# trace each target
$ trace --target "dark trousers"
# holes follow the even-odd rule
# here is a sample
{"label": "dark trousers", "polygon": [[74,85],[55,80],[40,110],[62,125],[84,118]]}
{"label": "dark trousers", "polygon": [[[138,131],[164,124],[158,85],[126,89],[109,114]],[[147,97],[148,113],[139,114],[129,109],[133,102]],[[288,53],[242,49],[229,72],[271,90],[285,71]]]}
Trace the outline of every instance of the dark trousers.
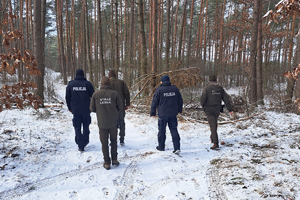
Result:
{"label": "dark trousers", "polygon": [[[89,141],[89,136],[90,132],[89,130],[89,126],[91,123],[91,119],[90,114],[85,114],[87,115],[73,115],[73,124],[75,131],[75,141],[79,148],[83,148]],[[81,128],[83,125],[83,129],[81,132]]]}
{"label": "dark trousers", "polygon": [[120,130],[119,134],[120,138],[120,142],[122,143],[124,142],[125,132],[125,111],[119,111],[118,127]]}
{"label": "dark trousers", "polygon": [[[102,151],[104,159],[104,161],[106,164],[110,164],[111,163],[111,159],[113,160],[117,160],[117,127],[113,128],[107,129],[100,129],[99,131],[100,137],[100,141],[102,145]],[[110,159],[109,152],[109,140],[110,138],[111,152],[111,157]]]}
{"label": "dark trousers", "polygon": [[158,143],[159,149],[163,150],[165,149],[166,131],[166,125],[168,124],[169,129],[172,137],[172,139],[174,150],[180,150],[180,137],[177,128],[178,123],[177,120],[176,115],[175,117],[163,118],[159,118],[158,121]]}
{"label": "dark trousers", "polygon": [[211,134],[210,137],[212,141],[212,143],[217,144],[219,144],[218,135],[217,133],[218,119],[220,112],[216,112],[218,113],[210,114],[211,113],[207,114],[206,112],[208,122],[210,127]]}

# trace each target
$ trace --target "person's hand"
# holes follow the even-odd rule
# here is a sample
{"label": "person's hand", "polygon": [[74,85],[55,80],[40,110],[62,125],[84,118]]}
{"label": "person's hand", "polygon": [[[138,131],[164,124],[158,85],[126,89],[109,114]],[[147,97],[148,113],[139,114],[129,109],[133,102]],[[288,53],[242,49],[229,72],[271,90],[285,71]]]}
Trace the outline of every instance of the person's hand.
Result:
{"label": "person's hand", "polygon": [[128,110],[130,107],[131,106],[125,106],[125,110]]}
{"label": "person's hand", "polygon": [[156,115],[152,115],[154,116],[150,116],[152,117],[156,117]]}

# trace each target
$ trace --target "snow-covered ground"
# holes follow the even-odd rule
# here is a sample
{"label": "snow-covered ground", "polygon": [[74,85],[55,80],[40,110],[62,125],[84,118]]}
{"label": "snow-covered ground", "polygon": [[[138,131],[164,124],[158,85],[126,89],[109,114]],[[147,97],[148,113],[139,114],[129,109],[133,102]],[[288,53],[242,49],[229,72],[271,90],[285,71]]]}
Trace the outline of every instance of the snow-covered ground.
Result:
{"label": "snow-covered ground", "polygon": [[[179,120],[179,131],[181,138],[181,155],[172,154],[173,147],[170,135],[167,131],[166,151],[162,152],[156,150],[157,142],[157,119],[137,112],[132,108],[126,114],[126,129],[125,146],[118,146],[118,158],[120,165],[107,170],[103,168],[103,159],[99,137],[96,115],[92,113],[92,123],[90,127],[90,142],[83,154],[78,151],[74,140],[75,136],[72,124],[72,115],[64,104],[59,112],[49,108],[37,110],[27,108],[23,110],[6,110],[0,113],[0,199],[94,199],[158,199],[162,200],[215,199],[300,199],[300,171],[299,167],[300,159],[299,153],[300,145],[299,133],[300,129],[300,120],[298,115],[278,113],[267,111],[250,119],[218,126],[219,138],[222,143],[220,151],[210,150],[209,127],[204,123]],[[59,84],[55,81],[54,86],[60,100],[64,101],[65,86]],[[222,117],[228,119],[225,112]]]}

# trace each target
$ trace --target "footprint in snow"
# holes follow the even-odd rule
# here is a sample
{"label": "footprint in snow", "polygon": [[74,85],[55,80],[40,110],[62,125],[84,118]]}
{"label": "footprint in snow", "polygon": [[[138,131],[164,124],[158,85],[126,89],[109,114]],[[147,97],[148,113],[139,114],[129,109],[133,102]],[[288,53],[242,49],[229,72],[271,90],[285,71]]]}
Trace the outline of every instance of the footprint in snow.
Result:
{"label": "footprint in snow", "polygon": [[77,191],[72,191],[74,192],[69,192],[70,194],[69,198],[72,199],[78,199],[78,195]]}
{"label": "footprint in snow", "polygon": [[119,182],[121,178],[121,176],[117,176],[113,181],[113,183],[115,186],[119,186],[121,184]]}
{"label": "footprint in snow", "polygon": [[109,193],[107,188],[104,188],[102,189],[104,196],[107,196]]}

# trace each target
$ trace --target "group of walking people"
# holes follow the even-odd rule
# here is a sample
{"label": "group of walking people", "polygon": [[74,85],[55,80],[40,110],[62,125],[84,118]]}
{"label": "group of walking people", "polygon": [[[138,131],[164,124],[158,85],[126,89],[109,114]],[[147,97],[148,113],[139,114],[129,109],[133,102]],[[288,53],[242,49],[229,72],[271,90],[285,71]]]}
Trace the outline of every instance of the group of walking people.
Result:
{"label": "group of walking people", "polygon": [[[89,142],[89,126],[91,122],[90,112],[95,112],[97,117],[100,139],[104,161],[103,167],[109,171],[111,165],[119,166],[119,162],[117,158],[118,128],[120,129],[119,134],[120,145],[125,145],[125,110],[129,109],[130,105],[130,94],[126,83],[122,80],[118,79],[114,70],[110,70],[108,76],[102,76],[100,90],[95,92],[92,85],[84,76],[84,72],[81,68],[76,71],[76,77],[68,83],[66,90],[66,100],[68,109],[73,115],[73,124],[75,131],[75,141],[78,146],[78,150],[82,152]],[[166,75],[160,78],[161,84],[156,90],[152,100],[150,116],[155,117],[158,110],[158,146],[155,148],[159,151],[165,151],[166,131],[166,126],[168,125],[172,138],[173,146],[173,153],[180,154],[180,136],[177,128],[178,124],[177,117],[178,113],[182,113],[183,105],[183,100],[180,91],[176,86],[171,84],[169,76]],[[223,88],[223,87],[217,84],[217,79],[215,75],[209,76],[209,83],[204,89],[200,101],[205,113],[206,113],[211,132],[211,141],[213,145],[210,149],[215,150],[219,149],[219,144],[217,130],[217,121],[222,107],[221,102],[223,101],[232,115],[232,108],[230,98]],[[111,148],[109,152],[109,144]]]}
{"label": "group of walking people", "polygon": [[[125,131],[125,110],[129,109],[130,105],[130,94],[126,83],[122,80],[117,79],[116,73],[113,69],[109,71],[109,76],[102,77],[100,90],[95,92],[92,85],[84,76],[84,72],[81,68],[76,71],[76,77],[68,83],[66,90],[66,101],[68,109],[73,115],[73,124],[75,131],[75,141],[78,146],[78,150],[82,152],[89,142],[89,126],[91,122],[90,112],[95,112],[97,117],[100,139],[102,146],[102,151],[104,159],[104,163],[103,165],[105,169],[110,169],[110,165],[119,165],[117,158],[117,144],[118,128],[120,129],[119,133],[120,139],[120,145],[124,145]],[[109,145],[111,146],[111,150],[109,152]]]}

